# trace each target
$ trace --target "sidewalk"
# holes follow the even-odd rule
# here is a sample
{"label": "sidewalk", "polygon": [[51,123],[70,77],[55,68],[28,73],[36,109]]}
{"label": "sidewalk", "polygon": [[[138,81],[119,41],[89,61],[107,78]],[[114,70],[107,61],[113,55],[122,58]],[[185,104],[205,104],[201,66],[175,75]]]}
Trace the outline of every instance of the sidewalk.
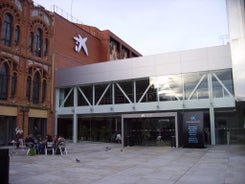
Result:
{"label": "sidewalk", "polygon": [[[122,148],[120,144],[82,143],[75,144],[67,143],[68,155],[48,155],[26,156],[23,150],[18,150],[18,152],[10,157],[9,184],[51,184],[55,183],[60,184],[113,184],[198,184],[245,184],[245,145],[226,145],[210,146],[204,149],[192,149],[161,147],[128,147]],[[76,159],[81,161],[76,163]]]}

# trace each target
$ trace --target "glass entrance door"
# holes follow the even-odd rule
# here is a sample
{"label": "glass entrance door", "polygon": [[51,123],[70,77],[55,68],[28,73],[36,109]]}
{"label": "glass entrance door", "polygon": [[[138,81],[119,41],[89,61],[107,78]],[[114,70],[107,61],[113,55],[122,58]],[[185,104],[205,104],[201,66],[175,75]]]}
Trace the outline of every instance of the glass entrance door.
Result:
{"label": "glass entrance door", "polygon": [[175,118],[173,117],[156,117],[154,118],[136,118],[126,119],[124,122],[124,127],[125,145],[129,145],[131,146],[135,145],[150,146],[171,146],[172,137],[175,136]]}
{"label": "glass entrance door", "polygon": [[126,114],[122,115],[123,139],[123,145],[126,146],[169,146],[178,147],[178,136],[177,113],[158,113],[136,114]]}

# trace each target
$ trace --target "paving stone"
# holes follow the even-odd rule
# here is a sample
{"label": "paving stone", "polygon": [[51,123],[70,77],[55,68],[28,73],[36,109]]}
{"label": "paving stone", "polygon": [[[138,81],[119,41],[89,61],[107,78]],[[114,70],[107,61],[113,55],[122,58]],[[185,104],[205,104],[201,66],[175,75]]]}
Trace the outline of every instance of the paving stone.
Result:
{"label": "paving stone", "polygon": [[[10,161],[9,180],[10,184],[51,184],[55,183],[64,184],[76,183],[87,184],[106,184],[110,183],[123,184],[153,184],[157,183],[172,184],[200,184],[204,183],[215,184],[245,184],[245,145],[225,145],[209,146],[204,149],[170,148],[171,147],[145,147],[135,146],[122,148],[120,144],[84,143],[67,143],[68,155],[43,155],[29,156],[25,155],[25,150],[18,150],[10,156]],[[106,150],[107,146],[111,150]],[[76,162],[77,158],[81,162]]]}

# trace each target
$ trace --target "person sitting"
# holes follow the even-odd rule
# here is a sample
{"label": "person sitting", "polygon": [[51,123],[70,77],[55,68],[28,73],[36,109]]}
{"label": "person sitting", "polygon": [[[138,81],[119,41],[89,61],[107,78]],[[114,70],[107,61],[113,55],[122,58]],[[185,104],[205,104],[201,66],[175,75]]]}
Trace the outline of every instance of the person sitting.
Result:
{"label": "person sitting", "polygon": [[52,137],[53,136],[47,135],[45,137],[45,155],[49,154],[47,153],[51,151],[52,155],[54,155],[55,149],[55,147]]}
{"label": "person sitting", "polygon": [[62,136],[58,136],[58,137],[55,147],[55,153],[58,154],[63,154],[63,152],[64,150],[66,155],[67,153],[65,145],[65,138]]}
{"label": "person sitting", "polygon": [[116,142],[121,143],[122,142],[122,138],[120,133],[117,133],[116,138],[115,137]]}
{"label": "person sitting", "polygon": [[50,135],[46,135],[45,138],[45,142],[53,142],[52,136]]}
{"label": "person sitting", "polygon": [[26,147],[29,147],[31,145],[29,144],[34,145],[34,140],[32,134],[30,134],[26,136],[28,137],[25,138],[25,140]]}
{"label": "person sitting", "polygon": [[44,154],[45,148],[45,142],[40,135],[39,137],[38,135],[37,142],[37,153],[40,154]]}
{"label": "person sitting", "polygon": [[46,135],[44,141],[45,141],[45,145],[46,147],[48,142],[49,144],[52,143],[53,148],[54,146],[54,142],[51,135]]}
{"label": "person sitting", "polygon": [[35,150],[36,145],[35,147],[35,142],[33,137],[32,134],[30,134],[25,138],[25,142],[27,149],[27,153],[26,154],[31,156],[36,154],[36,148]]}
{"label": "person sitting", "polygon": [[55,135],[52,140],[53,140],[54,146],[56,147],[58,140],[58,135]]}

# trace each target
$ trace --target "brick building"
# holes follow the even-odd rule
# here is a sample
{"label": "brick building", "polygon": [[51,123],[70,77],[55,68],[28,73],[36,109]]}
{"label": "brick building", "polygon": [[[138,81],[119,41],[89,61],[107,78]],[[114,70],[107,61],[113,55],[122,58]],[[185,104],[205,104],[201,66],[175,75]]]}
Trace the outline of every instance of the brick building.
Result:
{"label": "brick building", "polygon": [[[102,31],[94,27],[73,23],[55,13],[47,11],[42,7],[34,4],[32,0],[1,0],[0,5],[0,82],[0,145],[5,145],[10,143],[15,137],[15,128],[19,127],[23,129],[24,137],[35,132],[44,136],[48,134],[54,135],[54,76],[56,70],[63,68],[73,67],[98,62],[141,56],[142,55],[108,30]],[[34,130],[38,127],[38,133]]]}
{"label": "brick building", "polygon": [[35,126],[39,128],[41,134],[51,134],[53,130],[52,120],[53,116],[52,87],[53,82],[52,73],[53,69],[52,60],[52,46],[51,41],[53,37],[53,22],[51,14],[41,7],[35,6],[32,1],[24,0],[5,0],[0,3],[0,25],[1,30],[0,35],[1,40],[0,49],[0,145],[7,144],[16,136],[14,131],[16,127],[22,128],[25,136],[29,133],[33,132]]}
{"label": "brick building", "polygon": [[[58,69],[79,66],[81,65],[94,63],[128,58],[141,56],[141,54],[139,53],[126,43],[114,34],[108,30],[102,31],[95,27],[89,26],[82,24],[73,23],[64,18],[60,15],[54,12],[54,32],[55,30],[54,39],[54,54],[55,68]],[[86,40],[85,45],[87,49],[87,53],[86,54],[83,48],[78,51],[75,50],[76,44],[75,38],[80,38]],[[69,27],[69,31],[65,29]]]}

